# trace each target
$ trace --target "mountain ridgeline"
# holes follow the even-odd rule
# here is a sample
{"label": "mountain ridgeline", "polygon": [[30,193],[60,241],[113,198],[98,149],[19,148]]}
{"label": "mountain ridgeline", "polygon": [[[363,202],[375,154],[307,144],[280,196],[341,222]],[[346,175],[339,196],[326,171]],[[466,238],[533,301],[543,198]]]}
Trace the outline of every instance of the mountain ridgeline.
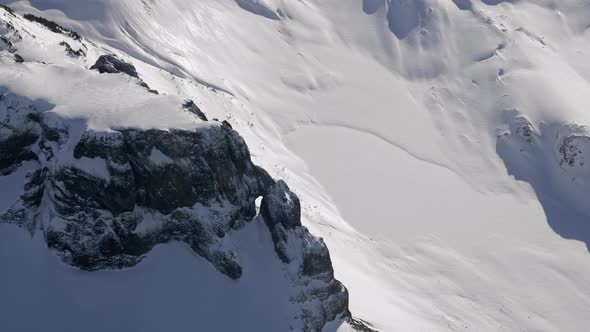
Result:
{"label": "mountain ridgeline", "polygon": [[[21,194],[0,215],[0,223],[13,224],[34,233],[41,232],[48,246],[67,264],[86,271],[132,268],[145,258],[155,246],[173,241],[184,243],[228,278],[238,281],[244,274],[240,252],[232,246],[231,235],[240,231],[248,223],[263,222],[272,236],[275,250],[296,293],[290,301],[301,309],[293,315],[299,320],[304,331],[321,331],[326,323],[337,320],[350,322],[360,330],[367,328],[350,317],[347,289],[335,278],[329,252],[322,239],[313,236],[301,223],[301,206],[298,198],[283,181],[274,179],[263,169],[253,164],[245,140],[226,122],[210,121],[191,99],[179,105],[177,111],[191,114],[195,122],[194,128],[149,129],[123,125],[107,130],[96,130],[53,112],[57,105],[15,92],[8,86],[0,86],[0,176],[8,177],[25,170]],[[26,52],[20,54],[19,43],[30,35],[27,25],[39,24],[64,40],[59,45],[66,46],[64,57],[85,58],[89,45],[79,34],[40,17],[29,15],[24,19],[7,7],[0,9],[0,66],[52,66],[28,58]],[[111,54],[103,54],[89,70],[96,70],[96,75],[127,75],[130,83],[147,89],[138,92],[157,94],[142,81],[134,66]],[[81,51],[72,53],[70,44],[79,45]],[[255,201],[261,197],[260,207]]]}

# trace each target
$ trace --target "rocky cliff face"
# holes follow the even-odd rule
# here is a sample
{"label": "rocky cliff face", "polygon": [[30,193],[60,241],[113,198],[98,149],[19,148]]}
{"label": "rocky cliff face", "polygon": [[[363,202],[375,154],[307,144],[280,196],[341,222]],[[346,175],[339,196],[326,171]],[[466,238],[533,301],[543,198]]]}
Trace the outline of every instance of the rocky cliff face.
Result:
{"label": "rocky cliff face", "polygon": [[[337,319],[350,320],[347,289],[336,280],[326,245],[301,225],[299,199],[283,181],[275,181],[266,171],[252,163],[246,143],[229,124],[206,120],[204,113],[191,101],[177,107],[179,112],[191,111],[198,123],[191,129],[140,129],[123,126],[104,131],[89,129],[86,124],[79,125],[53,111],[58,105],[31,99],[0,86],[0,176],[9,176],[26,164],[28,172],[22,186],[23,191],[7,210],[0,213],[0,222],[14,224],[33,232],[42,231],[49,248],[59,255],[66,263],[84,270],[117,269],[132,267],[142,260],[154,246],[171,241],[180,241],[189,245],[195,253],[207,260],[221,273],[232,279],[238,279],[243,275],[239,254],[225,238],[259,215],[255,200],[262,197],[260,212],[272,236],[277,254],[282,261],[297,293],[291,300],[302,308],[296,315],[301,321],[305,331],[320,331],[327,322]],[[18,30],[0,18],[3,47],[12,54],[18,49]],[[100,68],[108,58],[102,56],[93,68]],[[125,69],[138,76],[134,66],[124,64]],[[118,74],[117,65],[102,72]],[[2,66],[18,65],[3,61]]]}
{"label": "rocky cliff face", "polygon": [[[3,148],[3,173],[20,161],[37,160],[40,166],[28,176],[23,197],[1,218],[6,221],[19,223],[32,230],[42,225],[49,246],[63,256],[66,262],[87,270],[133,266],[156,244],[174,240],[187,242],[195,251],[212,262],[219,270],[232,278],[239,278],[241,269],[229,252],[211,249],[215,242],[238,224],[252,219],[255,215],[254,199],[262,195],[273,180],[262,170],[251,163],[246,146],[237,133],[225,125],[213,124],[194,131],[172,130],[168,131],[123,129],[107,133],[85,132],[74,146],[70,165],[59,165],[56,155],[61,153],[70,133],[67,129],[50,127],[39,113],[31,112],[25,119],[26,132],[7,137]],[[157,220],[150,226],[144,224],[145,215]]]}
{"label": "rocky cliff face", "polygon": [[[110,132],[87,131],[81,135],[71,154],[71,161],[65,164],[60,161],[72,133],[56,121],[51,122],[35,106],[19,103],[20,98],[4,91],[0,100],[1,126],[14,129],[0,136],[0,173],[9,175],[26,161],[33,161],[36,166],[26,177],[23,194],[0,218],[1,222],[16,224],[31,231],[42,230],[48,245],[69,264],[85,270],[116,269],[135,266],[155,245],[172,241],[184,241],[199,255],[211,262],[218,271],[233,279],[241,278],[240,253],[232,250],[223,240],[227,233],[240,231],[240,227],[257,216],[255,200],[262,196],[262,215],[272,234],[277,253],[292,273],[293,284],[302,289],[293,302],[312,305],[302,313],[307,331],[319,331],[326,322],[339,318],[349,318],[347,292],[343,285],[335,280],[328,250],[322,240],[312,236],[300,222],[300,205],[297,197],[284,182],[273,180],[264,170],[252,164],[247,146],[241,137],[227,125],[215,122],[194,130],[153,130],[121,129]],[[16,118],[22,121],[18,124],[13,123]]]}

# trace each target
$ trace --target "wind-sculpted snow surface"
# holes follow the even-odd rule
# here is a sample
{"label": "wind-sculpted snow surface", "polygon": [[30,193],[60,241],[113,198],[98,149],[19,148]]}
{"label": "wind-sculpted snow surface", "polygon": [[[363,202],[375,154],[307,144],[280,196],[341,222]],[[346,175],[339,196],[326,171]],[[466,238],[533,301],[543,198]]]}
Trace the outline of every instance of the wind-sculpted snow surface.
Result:
{"label": "wind-sculpted snow surface", "polygon": [[[52,159],[100,178],[118,178],[110,171],[119,164],[87,156],[76,159],[73,152],[83,137],[121,137],[121,142],[135,144],[127,132],[165,137],[236,129],[248,144],[252,160],[275,178],[284,179],[289,188],[274,180],[264,193],[253,220],[237,230],[232,227],[219,242],[216,234],[203,257],[183,242],[183,246],[213,272],[223,278],[216,288],[232,288],[231,302],[241,294],[259,294],[247,308],[271,313],[275,324],[264,326],[246,318],[264,316],[242,308],[236,318],[257,330],[284,331],[285,312],[301,312],[302,303],[311,309],[305,287],[317,284],[301,274],[295,279],[305,284],[291,289],[301,263],[314,280],[331,280],[331,269],[313,270],[327,261],[320,242],[309,243],[295,216],[300,205],[300,223],[322,237],[329,248],[334,276],[345,284],[350,294],[349,308],[362,324],[383,331],[506,331],[524,330],[584,332],[589,324],[590,264],[587,208],[589,99],[590,9],[588,0],[505,0],[210,0],[128,1],[4,0],[18,13],[43,17],[61,26],[17,19],[7,11],[5,19],[18,29],[18,35],[0,27],[9,42],[0,43],[0,78],[7,93],[35,104],[43,115],[38,121],[23,120],[31,130],[23,130],[11,140],[24,148],[7,150],[2,162],[11,165],[0,178],[9,198],[0,200],[3,211],[19,199],[27,174],[38,169],[40,155],[56,142],[45,138],[39,123],[56,129],[48,135],[59,141],[67,128],[68,138]],[[192,157],[177,158],[155,143],[150,151],[135,146],[128,155],[130,171],[117,170],[146,180],[132,186],[169,191],[148,175],[191,162]],[[102,74],[90,69],[103,54],[134,66],[140,79],[122,73]],[[108,318],[133,315],[133,308],[147,307],[127,302],[129,291],[118,297],[107,292],[114,302],[128,305],[114,308],[98,300],[91,308],[103,308]],[[230,279],[210,253],[220,252],[243,268],[241,278]],[[122,279],[153,266],[152,253],[168,252],[169,245],[157,245],[137,266],[119,271]],[[37,269],[14,262],[5,249],[6,269],[36,276]],[[145,210],[153,210],[149,197],[158,197],[158,191],[140,194],[132,201]],[[336,320],[323,328],[330,331],[359,325]],[[316,319],[331,318],[334,311],[315,308]],[[28,284],[11,283],[10,295],[30,288]],[[296,254],[302,246],[310,254],[307,265]],[[151,169],[134,168],[132,160],[146,160]],[[210,310],[200,317],[226,322]],[[211,209],[221,216],[244,205],[232,205],[229,210]],[[324,282],[318,289],[338,288],[336,282]],[[60,284],[77,301],[79,291]],[[169,208],[194,201],[173,199]],[[182,316],[150,321],[183,322]],[[256,282],[271,274],[267,289]],[[182,197],[194,197],[181,182]],[[82,41],[60,32],[77,31]],[[25,304],[10,315],[29,312]],[[246,171],[239,179],[258,179]],[[29,295],[22,299],[34,303],[39,296]],[[263,305],[290,302],[293,307]],[[148,93],[142,81],[160,94]],[[66,305],[64,312],[81,312]],[[283,213],[266,209],[278,205]],[[181,168],[184,178],[194,174]],[[50,182],[58,183],[52,169]],[[220,300],[212,307],[224,308]]]}
{"label": "wind-sculpted snow surface", "polygon": [[[133,268],[146,258],[156,246],[174,242],[184,243],[197,255],[210,263],[221,275],[236,281],[251,274],[256,265],[249,262],[251,253],[236,240],[249,224],[265,223],[274,243],[278,264],[266,282],[284,283],[285,302],[275,299],[280,317],[249,317],[241,321],[268,320],[267,326],[284,330],[320,331],[329,323],[339,325],[350,320],[347,289],[336,280],[326,244],[301,225],[299,199],[282,180],[277,182],[264,170],[253,164],[246,142],[227,122],[210,121],[193,101],[150,94],[137,85],[145,86],[134,66],[110,55],[101,55],[89,71],[80,65],[78,57],[67,59],[66,49],[62,65],[30,61],[43,55],[27,52],[46,43],[57,48],[62,46],[51,33],[60,35],[62,30],[45,30],[45,26],[56,26],[43,19],[43,27],[38,27],[0,8],[1,39],[9,46],[3,51],[11,55],[21,51],[27,61],[21,64],[7,58],[0,59],[0,177],[2,187],[0,224],[16,225],[36,236],[41,233],[49,249],[57,253],[65,263],[86,271]],[[141,122],[141,118],[96,126],[91,125],[94,117],[109,117],[99,109],[111,108],[114,115],[133,109],[142,110],[141,98],[147,98],[160,106],[142,114],[149,117],[151,111],[167,114],[171,124],[182,123],[179,129],[161,122],[158,128]],[[74,90],[62,85],[64,99],[51,95],[52,91],[31,89],[33,81],[45,72],[52,72],[43,80],[62,81],[74,72],[82,76]],[[85,45],[81,37],[68,30],[68,42],[79,42],[93,55],[102,51]],[[110,99],[118,90],[128,90],[126,103],[122,108],[120,99]],[[18,185],[19,176],[22,180],[19,190],[4,191],[5,185]],[[13,330],[17,325],[3,316],[4,327]],[[255,200],[261,197],[263,213],[259,216]],[[92,102],[98,89],[101,98],[99,107]],[[77,109],[75,117],[66,110],[70,107]],[[1,302],[0,312],[5,312],[6,303]],[[183,326],[183,331],[199,327]],[[215,326],[205,326],[206,330],[215,330]],[[140,325],[141,330],[155,328]]]}

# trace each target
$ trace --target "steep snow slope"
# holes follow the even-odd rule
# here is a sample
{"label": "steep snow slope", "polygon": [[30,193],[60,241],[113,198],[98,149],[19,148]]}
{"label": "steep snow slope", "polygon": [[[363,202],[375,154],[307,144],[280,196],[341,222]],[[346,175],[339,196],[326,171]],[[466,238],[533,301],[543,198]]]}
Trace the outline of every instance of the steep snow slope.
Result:
{"label": "steep snow slope", "polygon": [[107,1],[30,0],[4,2],[23,12],[40,12],[132,58],[148,85],[162,92],[192,98],[216,117],[227,119],[246,137],[256,161],[290,183],[304,203],[304,222],[315,233],[323,236],[331,250],[337,275],[350,288],[352,312],[383,330],[553,330],[583,331],[588,324],[590,258],[587,247],[590,240],[587,199],[589,175],[587,166],[589,107],[590,2],[582,0],[553,1],[405,0],[329,0]]}

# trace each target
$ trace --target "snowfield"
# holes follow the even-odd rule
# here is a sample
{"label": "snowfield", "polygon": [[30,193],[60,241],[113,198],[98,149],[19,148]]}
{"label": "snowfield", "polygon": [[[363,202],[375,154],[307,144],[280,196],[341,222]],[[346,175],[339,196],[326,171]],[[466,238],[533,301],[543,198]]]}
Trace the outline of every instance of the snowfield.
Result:
{"label": "snowfield", "polygon": [[[179,107],[185,99],[192,99],[209,117],[228,121],[246,140],[256,163],[287,183],[301,198],[304,225],[327,242],[337,278],[349,289],[351,314],[380,331],[586,331],[590,325],[590,158],[590,0],[213,0],[127,1],[109,0],[0,0],[16,11],[43,16],[80,33],[89,44],[87,60],[63,57],[62,37],[30,24],[30,33],[43,36],[44,48],[22,42],[28,62],[17,68],[0,64],[0,89],[59,106],[51,111],[75,124],[81,117],[91,130],[105,131],[122,126],[142,128],[195,128],[205,125]],[[199,325],[219,331],[248,330],[279,331],[289,307],[273,307],[273,301],[284,301],[284,279],[266,274],[277,261],[270,248],[246,259],[255,272],[237,284],[223,278],[202,259],[192,255],[179,243],[160,245],[140,265],[123,271],[80,272],[64,266],[41,246],[42,242],[11,226],[0,225],[0,319],[10,331],[32,331],[41,326],[60,330],[173,331],[199,330]],[[162,95],[150,94],[130,76],[102,75],[86,69],[103,53],[113,53],[135,65],[141,79]],[[0,213],[16,197],[27,167],[26,163],[16,172],[0,178]],[[237,240],[240,246],[254,248],[270,241],[256,222]],[[98,174],[104,170],[92,160],[82,160],[83,166]],[[166,163],[166,156],[153,149],[153,162]],[[334,324],[323,331],[346,331],[351,327]],[[71,40],[74,50],[82,46]]]}

